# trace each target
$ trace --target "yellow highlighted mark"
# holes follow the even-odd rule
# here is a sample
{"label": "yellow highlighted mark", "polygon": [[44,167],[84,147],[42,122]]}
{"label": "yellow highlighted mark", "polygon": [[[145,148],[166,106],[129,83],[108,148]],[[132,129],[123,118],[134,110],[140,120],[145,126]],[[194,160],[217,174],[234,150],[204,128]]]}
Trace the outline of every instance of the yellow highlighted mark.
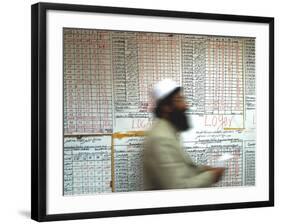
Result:
{"label": "yellow highlighted mark", "polygon": [[242,131],[246,129],[244,128],[224,128],[224,130],[235,130],[233,131],[237,130],[238,131]]}
{"label": "yellow highlighted mark", "polygon": [[112,134],[112,137],[115,138],[122,139],[120,138],[132,137],[136,137],[145,136],[145,131],[131,131],[129,132],[117,132]]}

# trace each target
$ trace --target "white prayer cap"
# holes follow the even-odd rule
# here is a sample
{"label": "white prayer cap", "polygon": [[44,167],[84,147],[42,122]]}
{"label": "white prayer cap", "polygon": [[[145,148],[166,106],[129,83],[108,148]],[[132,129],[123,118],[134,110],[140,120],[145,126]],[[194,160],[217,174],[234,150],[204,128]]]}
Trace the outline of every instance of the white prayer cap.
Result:
{"label": "white prayer cap", "polygon": [[152,92],[153,96],[155,100],[155,101],[160,102],[158,101],[162,100],[168,96],[177,89],[178,89],[182,86],[179,85],[174,81],[170,79],[164,79],[155,84]]}

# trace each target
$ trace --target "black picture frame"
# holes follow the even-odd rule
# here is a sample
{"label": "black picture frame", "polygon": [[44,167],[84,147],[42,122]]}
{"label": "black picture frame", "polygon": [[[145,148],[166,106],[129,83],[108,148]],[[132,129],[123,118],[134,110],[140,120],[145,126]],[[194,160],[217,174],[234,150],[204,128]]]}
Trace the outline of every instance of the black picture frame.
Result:
{"label": "black picture frame", "polygon": [[[43,3],[32,4],[31,19],[31,93],[32,98],[31,111],[31,162],[32,160],[31,169],[31,218],[37,221],[44,221],[65,220],[93,218],[155,214],[185,212],[215,210],[260,207],[274,206],[274,18],[268,17],[247,16],[189,12],[177,11],[171,11],[144,9],[95,6],[67,4]],[[268,35],[269,39],[269,72],[268,70],[269,78],[269,121],[268,121],[269,133],[264,133],[269,135],[269,177],[268,188],[269,200],[237,203],[209,204],[204,205],[188,206],[165,207],[107,211],[56,214],[46,214],[46,208],[47,202],[46,198],[47,190],[46,169],[47,121],[47,86],[46,78],[47,60],[46,52],[47,42],[47,18],[46,14],[48,10],[88,13],[96,12],[115,14],[133,15],[176,18],[186,18],[204,20],[256,23],[269,25],[269,31]]]}

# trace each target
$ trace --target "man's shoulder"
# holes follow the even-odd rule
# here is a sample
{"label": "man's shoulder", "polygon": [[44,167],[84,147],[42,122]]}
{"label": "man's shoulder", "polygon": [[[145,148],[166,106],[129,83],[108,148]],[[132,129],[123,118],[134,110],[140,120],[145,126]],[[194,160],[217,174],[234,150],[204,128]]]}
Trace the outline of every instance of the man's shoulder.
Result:
{"label": "man's shoulder", "polygon": [[175,137],[176,132],[173,126],[167,121],[163,119],[156,119],[153,124],[152,127],[148,133],[148,137],[155,138],[166,138],[170,139]]}

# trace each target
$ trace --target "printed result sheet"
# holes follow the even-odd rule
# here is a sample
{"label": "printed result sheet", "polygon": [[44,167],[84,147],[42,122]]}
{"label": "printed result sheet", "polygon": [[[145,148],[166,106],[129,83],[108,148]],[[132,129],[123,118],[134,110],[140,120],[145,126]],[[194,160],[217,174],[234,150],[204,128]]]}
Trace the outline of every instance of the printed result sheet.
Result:
{"label": "printed result sheet", "polygon": [[134,32],[63,28],[64,55],[64,191],[64,195],[73,195],[142,190],[142,144],[144,137],[141,133],[151,126],[153,119],[152,111],[154,107],[150,92],[156,82],[165,78],[170,78],[182,85],[184,94],[189,105],[187,114],[192,122],[193,129],[181,135],[183,148],[198,164],[215,165],[219,157],[225,153],[231,154],[232,158],[224,164],[227,168],[224,178],[215,186],[255,186],[255,144],[256,134],[255,105],[256,101],[255,86],[255,39],[250,37],[230,37],[199,35]]}

